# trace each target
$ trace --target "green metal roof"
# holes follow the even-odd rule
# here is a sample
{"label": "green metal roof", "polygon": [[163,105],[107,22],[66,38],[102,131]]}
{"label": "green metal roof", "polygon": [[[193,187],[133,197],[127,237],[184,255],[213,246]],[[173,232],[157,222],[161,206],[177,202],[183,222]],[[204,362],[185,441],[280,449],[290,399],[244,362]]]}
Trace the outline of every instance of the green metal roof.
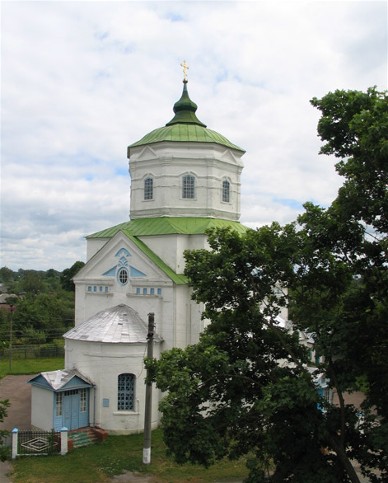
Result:
{"label": "green metal roof", "polygon": [[182,274],[178,274],[172,270],[169,266],[146,245],[142,241],[137,238],[132,236],[127,236],[147,257],[167,275],[175,284],[180,285],[188,284],[188,280],[186,276]]}
{"label": "green metal roof", "polygon": [[237,150],[243,153],[246,152],[242,148],[232,143],[222,135],[213,130],[207,129],[206,125],[201,122],[197,117],[195,113],[197,109],[197,105],[190,99],[187,89],[187,81],[184,81],[184,86],[182,95],[179,101],[175,102],[174,109],[175,117],[170,121],[164,127],[158,128],[145,135],[142,139],[132,144],[128,148],[128,158],[130,155],[130,149],[135,147],[162,142],[183,142],[212,143],[219,144],[232,149]]}
{"label": "green metal roof", "polygon": [[248,228],[238,222],[220,219],[206,218],[174,217],[163,217],[161,218],[151,218],[137,219],[129,221],[87,236],[87,239],[110,238],[114,237],[117,233],[121,232],[126,236],[176,284],[181,285],[189,283],[187,277],[182,274],[177,274],[157,255],[142,241],[137,237],[142,236],[152,236],[172,234],[184,234],[189,235],[204,234],[209,228],[230,228],[242,234],[246,232]]}
{"label": "green metal roof", "polygon": [[180,99],[174,105],[173,110],[175,114],[174,118],[170,122],[166,124],[166,126],[185,123],[192,124],[196,124],[205,128],[207,126],[201,122],[197,117],[195,113],[197,109],[197,105],[190,99],[187,88],[187,80],[183,80],[184,84],[182,95]]}
{"label": "green metal roof", "polygon": [[140,140],[134,143],[128,147],[128,153],[131,148],[144,145],[161,142],[185,142],[208,143],[216,143],[238,151],[245,152],[243,149],[232,143],[224,136],[214,131],[195,124],[174,124],[172,125],[156,129],[147,134]]}
{"label": "green metal roof", "polygon": [[116,235],[119,231],[123,232],[127,237],[148,236],[153,236],[171,234],[186,234],[188,235],[203,234],[210,228],[230,228],[242,234],[246,232],[248,228],[236,221],[231,221],[223,219],[190,217],[159,217],[157,218],[141,218],[129,221],[106,229],[87,236],[87,239],[100,238],[111,238]]}

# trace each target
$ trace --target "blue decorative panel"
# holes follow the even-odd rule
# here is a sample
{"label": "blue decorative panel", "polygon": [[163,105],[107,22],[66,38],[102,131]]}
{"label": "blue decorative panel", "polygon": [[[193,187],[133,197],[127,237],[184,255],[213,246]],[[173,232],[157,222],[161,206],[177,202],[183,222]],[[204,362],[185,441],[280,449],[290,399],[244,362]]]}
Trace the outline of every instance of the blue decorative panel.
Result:
{"label": "blue decorative panel", "polygon": [[134,278],[139,277],[144,277],[147,275],[144,273],[132,266],[130,266],[130,276]]}
{"label": "blue decorative panel", "polygon": [[128,250],[124,248],[120,248],[116,254],[114,255],[117,257],[123,257],[121,256],[127,257],[131,256],[131,255]]}
{"label": "blue decorative panel", "polygon": [[132,255],[124,248],[120,248],[116,253],[115,257],[119,257],[118,263],[107,271],[102,274],[104,276],[109,276],[113,277],[117,275],[118,270],[123,267],[129,269],[129,276],[132,278],[146,277],[146,274],[134,267],[129,265],[127,258]]}
{"label": "blue decorative panel", "polygon": [[35,377],[29,381],[32,385],[40,387],[45,389],[52,390],[53,390],[51,386],[47,380],[40,374],[39,375]]}
{"label": "blue decorative panel", "polygon": [[76,376],[75,376],[66,384],[60,389],[62,390],[66,390],[76,388],[87,388],[91,387],[91,384],[90,384]]}
{"label": "blue decorative panel", "polygon": [[128,262],[125,257],[121,257],[119,260],[119,265],[122,266],[128,266]]}
{"label": "blue decorative panel", "polygon": [[116,265],[110,269],[104,273],[103,272],[103,276],[115,276],[116,271],[117,267],[117,265]]}

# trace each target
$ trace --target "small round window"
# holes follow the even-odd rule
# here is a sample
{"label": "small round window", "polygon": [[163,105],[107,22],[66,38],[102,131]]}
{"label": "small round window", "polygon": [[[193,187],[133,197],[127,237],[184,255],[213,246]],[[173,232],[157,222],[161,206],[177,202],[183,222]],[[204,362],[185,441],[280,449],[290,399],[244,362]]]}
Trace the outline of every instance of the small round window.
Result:
{"label": "small round window", "polygon": [[118,272],[118,279],[121,284],[124,285],[128,282],[128,272],[126,268],[120,268],[120,270]]}

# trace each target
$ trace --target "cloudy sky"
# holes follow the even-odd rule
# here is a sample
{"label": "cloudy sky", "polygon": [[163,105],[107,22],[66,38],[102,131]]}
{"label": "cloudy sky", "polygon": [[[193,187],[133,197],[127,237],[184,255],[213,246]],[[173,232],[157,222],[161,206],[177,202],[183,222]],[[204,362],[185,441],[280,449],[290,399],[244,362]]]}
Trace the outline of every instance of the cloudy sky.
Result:
{"label": "cloudy sky", "polygon": [[335,196],[342,180],[335,173],[333,159],[318,155],[320,143],[315,130],[320,113],[310,105],[309,100],[337,89],[365,90],[374,84],[381,90],[387,89],[387,1],[175,1],[171,2],[99,1],[2,1],[1,6],[1,265],[15,270],[22,268],[63,270],[78,260],[86,260],[86,235],[128,220],[130,180],[125,148],[153,129],[163,126],[173,117],[172,106],[182,93],[182,63],[185,58],[189,65],[189,91],[191,99],[199,105],[197,113],[200,120],[246,150],[242,180],[242,222],[253,227],[276,221],[284,223],[295,219],[307,199],[326,207]]}

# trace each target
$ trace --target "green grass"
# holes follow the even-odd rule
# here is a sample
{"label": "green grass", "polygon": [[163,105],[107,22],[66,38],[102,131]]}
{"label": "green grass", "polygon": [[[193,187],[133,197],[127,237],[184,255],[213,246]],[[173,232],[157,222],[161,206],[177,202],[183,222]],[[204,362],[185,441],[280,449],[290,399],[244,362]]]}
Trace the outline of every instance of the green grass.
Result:
{"label": "green grass", "polygon": [[[241,480],[248,475],[244,461],[223,461],[207,469],[194,465],[178,465],[166,456],[166,449],[162,439],[162,430],[155,430],[152,435],[152,446],[151,465],[142,464],[143,440],[143,435],[117,436],[111,436],[102,443],[74,450],[65,456],[29,457],[20,458],[12,462],[13,469],[12,482],[17,483],[80,483],[108,483],[113,476],[127,471],[151,475],[154,483],[194,483],[236,480]],[[16,359],[12,361],[12,370],[9,371],[9,360],[0,360],[0,378],[10,374],[15,375],[32,374],[64,368],[64,362],[62,358],[48,358],[46,359]]]}
{"label": "green grass", "polygon": [[27,359],[12,359],[12,368],[10,369],[9,359],[0,358],[0,377],[1,378],[7,375],[20,375],[37,374],[41,372],[52,371],[52,370],[61,369],[64,367],[64,360],[61,356],[61,358]]}
{"label": "green grass", "polygon": [[92,483],[109,482],[113,476],[128,471],[150,475],[154,482],[189,483],[241,480],[248,475],[244,461],[223,461],[207,469],[194,465],[178,465],[166,456],[165,446],[162,440],[161,430],[155,430],[152,435],[152,444],[151,465],[144,465],[142,461],[143,435],[117,436],[111,436],[102,443],[74,450],[65,456],[31,457],[26,457],[18,459],[13,462],[14,473],[11,480],[16,483],[73,483]]}

